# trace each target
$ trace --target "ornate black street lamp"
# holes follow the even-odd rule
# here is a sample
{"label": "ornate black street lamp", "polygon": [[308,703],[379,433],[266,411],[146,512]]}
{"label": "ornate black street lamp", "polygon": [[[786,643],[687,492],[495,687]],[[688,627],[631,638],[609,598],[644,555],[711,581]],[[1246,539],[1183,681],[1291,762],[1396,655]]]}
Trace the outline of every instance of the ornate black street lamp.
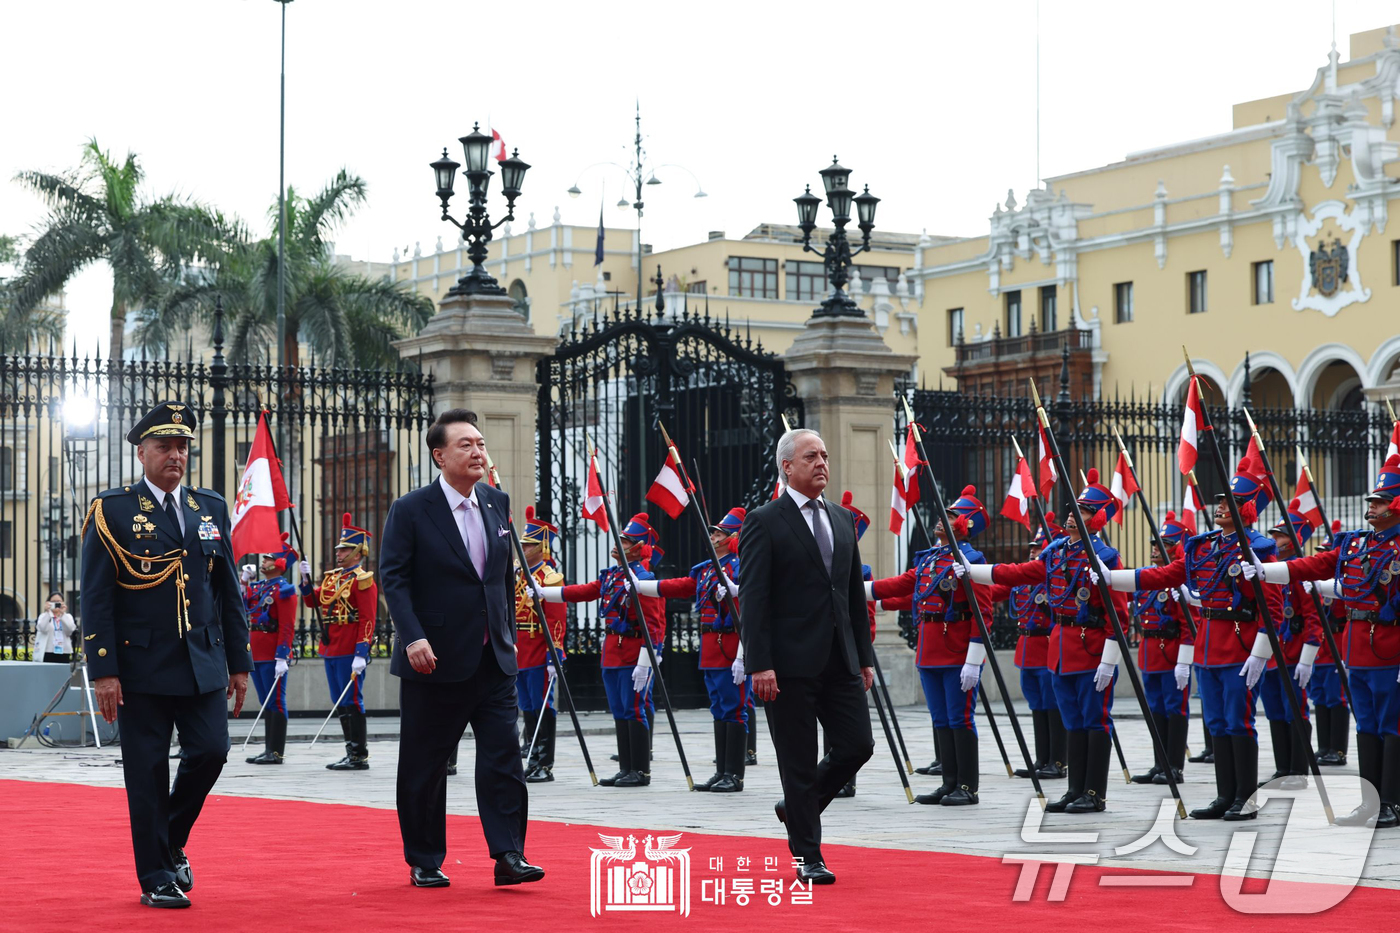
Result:
{"label": "ornate black street lamp", "polygon": [[[828,283],[834,289],[815,312],[813,316],[864,316],[864,312],[845,291],[853,258],[870,248],[875,212],[880,199],[870,193],[867,185],[862,194],[854,196],[849,184],[850,170],[840,166],[834,155],[832,164],[820,171],[835,229],[827,239],[824,251],[811,247],[811,238],[816,225],[816,213],[822,199],[812,194],[808,185],[805,192],[794,200],[797,206],[804,251],[822,254]],[[857,208],[858,226],[862,233],[862,244],[853,251],[850,247],[845,229],[850,219],[850,208],[853,200]]]}
{"label": "ornate black street lamp", "polygon": [[472,269],[449,290],[448,295],[507,294],[482,265],[488,256],[487,248],[495,228],[514,219],[513,207],[520,194],[524,176],[530,165],[519,159],[517,148],[510,158],[499,161],[502,178],[502,190],[507,202],[507,215],[492,225],[486,209],[487,190],[492,172],[488,167],[493,137],[479,132],[479,124],[474,124],[472,133],[459,139],[463,147],[466,164],[465,175],[469,183],[469,207],[465,221],[460,223],[448,214],[448,202],[453,195],[454,177],[460,164],[448,157],[446,147],[440,159],[431,163],[437,187],[437,195],[442,201],[442,219],[454,224],[468,243],[468,256],[472,262]]}

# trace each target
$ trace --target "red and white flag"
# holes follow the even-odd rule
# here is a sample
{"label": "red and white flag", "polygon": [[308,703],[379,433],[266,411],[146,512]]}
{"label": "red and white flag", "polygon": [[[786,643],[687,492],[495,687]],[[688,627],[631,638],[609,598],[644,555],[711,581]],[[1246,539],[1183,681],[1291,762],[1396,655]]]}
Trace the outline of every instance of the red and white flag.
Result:
{"label": "red and white flag", "polygon": [[783,484],[781,479],[775,481],[775,486],[772,494],[770,497],[770,501],[775,500],[782,494],[783,488]]}
{"label": "red and white flag", "polygon": [[1199,534],[1199,527],[1197,521],[1197,513],[1203,510],[1203,505],[1198,488],[1188,482],[1184,482],[1183,501],[1181,512],[1181,521],[1188,529],[1191,535]]}
{"label": "red and white flag", "polygon": [[504,161],[507,157],[505,144],[501,135],[498,131],[493,128],[491,132],[492,140],[490,155],[495,158],[498,162]]}
{"label": "red and white flag", "polygon": [[595,522],[602,531],[609,531],[609,525],[602,486],[598,474],[595,450],[590,458],[586,484],[586,494],[582,507],[582,517]]}
{"label": "red and white flag", "polygon": [[667,459],[647,493],[644,499],[659,506],[673,520],[678,518],[689,503],[689,495],[673,448],[668,448]]}
{"label": "red and white flag", "polygon": [[1400,454],[1400,421],[1397,421],[1393,428],[1384,459],[1387,460],[1392,456]]}
{"label": "red and white flag", "polygon": [[905,497],[904,484],[901,475],[900,465],[896,464],[894,467],[889,528],[891,533],[897,535],[901,533],[904,521],[907,516],[908,504]]}
{"label": "red and white flag", "polygon": [[235,555],[281,552],[284,546],[276,513],[291,506],[280,463],[276,458],[272,439],[264,411],[260,418],[247,463],[234,498],[234,506],[231,518],[231,542]]}
{"label": "red and white flag", "polygon": [[918,445],[915,439],[914,426],[912,423],[907,429],[905,446],[902,458],[904,479],[901,485],[899,478],[899,471],[896,471],[896,484],[901,487],[903,499],[906,505],[913,506],[920,500],[920,492],[918,484],[919,467],[922,463],[918,454]]}
{"label": "red and white flag", "polygon": [[1043,425],[1038,425],[1038,460],[1039,492],[1041,497],[1047,499],[1051,497],[1058,478]]}
{"label": "red and white flag", "polygon": [[1190,380],[1183,417],[1183,422],[1177,456],[1180,473],[1185,474],[1194,469],[1198,455],[1198,430],[1203,420],[1200,398],[1197,386],[1196,377],[1192,376]]}
{"label": "red and white flag", "polygon": [[1251,435],[1250,439],[1240,465],[1245,470],[1262,479],[1266,478],[1268,472],[1266,469],[1256,436]]}
{"label": "red and white flag", "polygon": [[1036,496],[1036,491],[1029,467],[1024,457],[1017,459],[1016,469],[1011,481],[1005,501],[1000,512],[1004,516],[1023,525],[1029,530],[1031,529],[1030,508],[1030,500]]}
{"label": "red and white flag", "polygon": [[1118,524],[1122,524],[1124,511],[1129,505],[1134,494],[1138,491],[1139,487],[1129,466],[1126,455],[1121,450],[1113,472],[1110,490],[1119,504],[1119,508],[1115,510],[1113,518]]}
{"label": "red and white flag", "polygon": [[1297,511],[1305,517],[1314,528],[1321,527],[1323,523],[1323,519],[1320,507],[1306,472],[1300,468],[1300,470],[1294,497],[1299,503]]}

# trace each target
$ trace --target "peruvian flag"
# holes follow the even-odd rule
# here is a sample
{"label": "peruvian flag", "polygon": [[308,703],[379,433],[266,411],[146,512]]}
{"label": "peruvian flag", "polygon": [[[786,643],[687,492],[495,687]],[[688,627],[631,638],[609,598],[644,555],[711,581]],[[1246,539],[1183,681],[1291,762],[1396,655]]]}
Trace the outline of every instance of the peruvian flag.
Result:
{"label": "peruvian flag", "polygon": [[1016,469],[1010,484],[1005,501],[1000,512],[1004,516],[1025,526],[1028,531],[1031,527],[1030,510],[1030,500],[1036,496],[1036,491],[1029,467],[1026,460],[1022,457],[1017,460]]}
{"label": "peruvian flag", "polygon": [[1194,469],[1198,455],[1198,429],[1203,420],[1203,414],[1196,379],[1193,375],[1190,380],[1183,418],[1183,423],[1177,456],[1180,473],[1185,474]]}
{"label": "peruvian flag", "polygon": [[505,161],[507,157],[505,144],[502,137],[498,131],[493,128],[491,132],[492,140],[490,154],[499,162]]}
{"label": "peruvian flag", "polygon": [[278,552],[284,547],[277,515],[280,510],[291,508],[291,504],[264,412],[260,418],[247,463],[234,498],[234,506],[231,518],[231,543],[235,555]]}
{"label": "peruvian flag", "polygon": [[673,520],[679,518],[690,500],[686,486],[681,474],[676,452],[673,447],[668,449],[667,459],[647,493],[644,499],[659,506]]}
{"label": "peruvian flag", "polygon": [[770,497],[770,501],[775,500],[782,494],[783,486],[782,480],[780,479],[775,482],[775,486],[772,494]]}
{"label": "peruvian flag", "polygon": [[1385,457],[1386,461],[1390,457],[1400,453],[1400,421],[1397,421],[1394,426],[1392,432],[1388,445]]}
{"label": "peruvian flag", "polygon": [[1192,535],[1197,534],[1199,530],[1197,522],[1197,513],[1203,510],[1203,505],[1198,488],[1189,482],[1184,482],[1183,503],[1181,513],[1181,520],[1187,527]]}
{"label": "peruvian flag", "polygon": [[918,474],[921,463],[918,454],[918,447],[914,432],[915,426],[910,424],[907,431],[905,446],[902,459],[904,478],[901,484],[899,477],[899,471],[896,471],[896,486],[901,489],[904,502],[909,506],[915,505],[920,499],[920,493],[918,485]]}
{"label": "peruvian flag", "polygon": [[1267,473],[1256,436],[1251,435],[1240,466],[1261,479],[1266,477]]}
{"label": "peruvian flag", "polygon": [[896,464],[894,468],[889,529],[891,533],[897,535],[901,533],[903,524],[907,515],[908,503],[905,497],[900,465]]}
{"label": "peruvian flag", "polygon": [[1129,466],[1125,455],[1121,450],[1113,472],[1110,489],[1119,506],[1113,517],[1115,522],[1122,524],[1124,511],[1129,505],[1134,494],[1138,491],[1139,487]]}
{"label": "peruvian flag", "polygon": [[1039,491],[1042,498],[1050,498],[1058,479],[1043,425],[1038,425],[1038,461]]}
{"label": "peruvian flag", "polygon": [[591,456],[587,475],[586,494],[582,508],[582,517],[595,522],[602,531],[609,531],[609,526],[603,492],[597,469],[595,450]]}
{"label": "peruvian flag", "polygon": [[1299,503],[1298,512],[1304,516],[1314,528],[1322,526],[1323,520],[1320,507],[1305,471],[1300,468],[1300,472],[1295,491],[1294,497]]}

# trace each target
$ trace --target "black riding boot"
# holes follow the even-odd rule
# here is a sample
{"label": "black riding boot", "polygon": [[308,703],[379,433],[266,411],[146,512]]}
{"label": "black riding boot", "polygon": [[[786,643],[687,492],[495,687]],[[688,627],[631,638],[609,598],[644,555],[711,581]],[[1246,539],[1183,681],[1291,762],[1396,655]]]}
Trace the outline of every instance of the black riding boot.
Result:
{"label": "black riding boot", "polygon": [[1203,741],[1203,750],[1200,754],[1187,759],[1193,763],[1212,763],[1214,760],[1214,754],[1213,737],[1206,725],[1203,716],[1202,721],[1204,738]]}
{"label": "black riding boot", "polygon": [[1106,807],[1106,793],[1110,763],[1113,747],[1111,734],[1103,730],[1090,730],[1087,734],[1087,773],[1084,793],[1078,799],[1067,804],[1064,812],[1077,813],[1102,812]]}
{"label": "black riding boot", "polygon": [[945,795],[940,802],[944,806],[965,806],[979,804],[979,761],[978,738],[976,733],[971,727],[950,730],[956,756],[958,788]]}
{"label": "black riding boot", "polygon": [[[1164,737],[1167,744],[1170,765],[1176,782],[1180,783],[1183,776],[1189,727],[1189,718],[1181,715],[1167,716],[1167,729]],[[1152,783],[1165,785],[1169,783],[1166,773],[1159,773]]]}
{"label": "black riding boot", "polygon": [[1272,780],[1282,778],[1291,774],[1292,744],[1294,737],[1291,724],[1285,721],[1279,721],[1269,720],[1269,727],[1273,748],[1273,754],[1276,770],[1272,777],[1259,782],[1257,786],[1262,786]]}
{"label": "black riding boot", "polygon": [[523,760],[530,752],[530,743],[535,732],[535,728],[539,715],[538,711],[529,710],[523,712],[523,729],[521,735],[521,744],[520,755]]}
{"label": "black riding boot", "polygon": [[533,768],[527,773],[526,780],[530,783],[550,782],[554,780],[552,772],[554,757],[557,722],[557,713],[552,710],[546,709],[541,712]]}
{"label": "black riding boot", "polygon": [[750,766],[756,766],[758,762],[756,756],[756,731],[755,726],[756,712],[752,708],[746,711],[744,724],[746,728],[745,739],[745,765]]}
{"label": "black riding boot", "polygon": [[1037,772],[1040,779],[1063,779],[1067,775],[1065,764],[1067,759],[1066,732],[1060,712],[1055,706],[1046,712],[1049,729],[1049,756],[1044,767]]}
{"label": "black riding boot", "polygon": [[446,772],[448,776],[455,776],[458,772],[458,763],[460,742],[452,747],[448,759]]}
{"label": "black riding boot", "polygon": [[715,746],[715,759],[716,771],[708,780],[695,784],[695,791],[709,792],[715,784],[722,780],[726,772],[726,723],[722,721],[713,721],[713,731]]}
{"label": "black riding boot", "polygon": [[644,722],[629,719],[627,724],[633,770],[617,779],[614,786],[623,787],[634,787],[647,786],[650,781],[650,766],[649,759],[650,731]]}
{"label": "black riding boot", "polygon": [[1065,812],[1068,806],[1084,794],[1087,786],[1088,752],[1088,732],[1084,730],[1067,730],[1067,753],[1068,787],[1066,793],[1058,800],[1048,803],[1045,809],[1049,812]]}
{"label": "black riding boot", "polygon": [[325,766],[331,770],[365,770],[369,768],[367,742],[367,724],[365,714],[355,707],[341,707],[344,711],[340,718],[343,733],[346,737],[347,756],[339,761]]}
{"label": "black riding boot", "polygon": [[1303,789],[1307,787],[1307,776],[1309,772],[1308,751],[1311,746],[1312,726],[1310,720],[1304,719],[1301,723],[1301,731],[1303,735],[1301,741],[1295,726],[1290,728],[1290,744],[1289,777],[1280,784],[1283,789]]}
{"label": "black riding boot", "polygon": [[1232,747],[1236,775],[1235,800],[1222,818],[1226,821],[1254,820],[1257,816],[1257,809],[1247,803],[1258,783],[1258,761],[1259,751],[1256,737],[1252,735],[1233,735],[1229,737]]}
{"label": "black riding boot", "polygon": [[[1048,711],[1040,710],[1032,710],[1031,714],[1033,734],[1034,754],[1034,761],[1032,767],[1038,772],[1049,760],[1049,736]],[[1019,768],[1014,771],[1014,776],[1020,778],[1029,778],[1032,772],[1026,768]]]}
{"label": "black riding boot", "polygon": [[959,761],[953,737],[953,729],[936,729],[936,740],[942,764],[943,784],[932,793],[916,796],[916,804],[940,804],[944,797],[958,789]]}
{"label": "black riding boot", "polygon": [[1328,764],[1326,760],[1333,751],[1330,708],[1314,701],[1313,710],[1313,716],[1316,723],[1316,752],[1319,765]]}
{"label": "black riding boot", "polygon": [[614,719],[615,734],[618,750],[619,771],[613,777],[600,779],[599,784],[605,786],[614,786],[616,782],[633,770],[627,721],[622,719]]}
{"label": "black riding boot", "polygon": [[1193,810],[1190,814],[1192,819],[1206,820],[1221,819],[1232,806],[1236,795],[1236,775],[1233,748],[1228,735],[1220,737],[1220,742],[1213,744],[1215,774],[1217,789],[1217,797],[1206,807]]}
{"label": "black riding boot", "polygon": [[715,793],[742,792],[745,769],[745,757],[747,741],[747,729],[745,723],[726,722],[721,724],[724,728],[725,746],[722,754],[726,770],[719,781],[710,788]]}
{"label": "black riding boot", "polygon": [[928,766],[915,769],[915,773],[929,775],[942,775],[942,770],[940,740],[939,731],[935,726],[933,730],[935,749],[935,756],[932,762]]}
{"label": "black riding boot", "polygon": [[[1157,776],[1162,773],[1168,765],[1160,756],[1156,756],[1156,761],[1152,768],[1144,774],[1131,776],[1131,783],[1138,784],[1154,784]],[[1168,730],[1167,717],[1153,713],[1153,718],[1157,731],[1163,742],[1167,744]]]}
{"label": "black riding boot", "polygon": [[1383,738],[1381,783],[1379,788],[1380,798],[1380,809],[1373,821],[1368,821],[1368,825],[1377,828],[1394,828],[1400,824],[1400,767],[1400,736],[1386,734]]}
{"label": "black riding boot", "polygon": [[261,754],[246,759],[247,763],[279,765],[283,763],[287,730],[287,718],[285,714],[274,712],[266,712],[264,717],[265,739],[265,750]]}
{"label": "black riding boot", "polygon": [[1341,766],[1346,764],[1351,726],[1349,709],[1343,702],[1335,706],[1326,708],[1329,718],[1329,746],[1330,752],[1325,761],[1320,758],[1319,765]]}
{"label": "black riding boot", "polygon": [[[1376,794],[1380,793],[1383,774],[1383,759],[1384,743],[1381,736],[1364,733],[1356,733],[1356,743],[1359,777],[1362,782],[1368,782],[1374,787]],[[1336,824],[1346,826],[1360,826],[1377,816],[1377,807],[1368,803],[1363,785],[1362,803],[1348,815],[1336,819]]]}

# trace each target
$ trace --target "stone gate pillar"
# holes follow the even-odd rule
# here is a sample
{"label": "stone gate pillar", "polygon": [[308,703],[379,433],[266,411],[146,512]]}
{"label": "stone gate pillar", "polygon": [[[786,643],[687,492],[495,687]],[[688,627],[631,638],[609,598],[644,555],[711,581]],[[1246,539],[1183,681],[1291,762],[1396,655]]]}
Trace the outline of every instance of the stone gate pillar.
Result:
{"label": "stone gate pillar", "polygon": [[558,338],[539,335],[514,309],[512,299],[505,295],[447,295],[438,312],[417,335],[394,343],[402,358],[417,362],[434,377],[434,407],[437,412],[461,406],[477,412],[481,429],[517,514],[523,516],[524,505],[534,504],[536,487],[536,419],[537,405],[536,362],[554,351]]}
{"label": "stone gate pillar", "polygon": [[[827,317],[813,316],[784,357],[797,394],[803,399],[805,424],[821,434],[832,460],[831,478],[825,496],[838,503],[844,490],[854,493],[853,504],[871,517],[872,527],[861,542],[860,555],[877,579],[903,570],[895,564],[895,542],[887,530],[893,466],[889,448],[894,429],[894,380],[909,373],[918,357],[894,354],[865,317]],[[895,704],[916,703],[921,695],[911,652],[897,633],[895,613],[880,613],[875,644]]]}

